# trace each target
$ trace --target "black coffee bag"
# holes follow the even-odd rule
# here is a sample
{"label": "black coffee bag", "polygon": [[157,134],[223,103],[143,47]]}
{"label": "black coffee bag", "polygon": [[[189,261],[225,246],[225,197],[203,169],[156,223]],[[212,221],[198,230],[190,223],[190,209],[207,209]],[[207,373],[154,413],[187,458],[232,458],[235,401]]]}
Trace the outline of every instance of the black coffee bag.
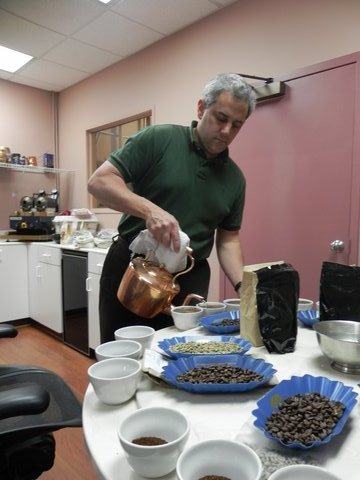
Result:
{"label": "black coffee bag", "polygon": [[240,323],[240,333],[243,338],[252,342],[254,346],[264,345],[269,352],[284,353],[294,352],[297,334],[297,307],[299,295],[299,274],[290,264],[282,262],[273,262],[268,264],[264,264],[256,271],[252,265],[248,272],[245,266],[243,281],[240,293],[240,308],[241,312]]}
{"label": "black coffee bag", "polygon": [[320,281],[320,303],[319,307],[320,321],[325,320],[347,320],[360,321],[360,267],[356,266],[352,266],[329,262],[323,262],[322,267]]}

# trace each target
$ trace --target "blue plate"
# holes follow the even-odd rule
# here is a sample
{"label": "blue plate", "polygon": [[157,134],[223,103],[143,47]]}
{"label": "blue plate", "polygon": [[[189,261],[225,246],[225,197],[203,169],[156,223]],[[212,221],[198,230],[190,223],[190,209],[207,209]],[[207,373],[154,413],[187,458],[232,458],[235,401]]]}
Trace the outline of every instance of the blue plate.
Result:
{"label": "blue plate", "polygon": [[248,351],[252,347],[251,343],[243,339],[232,336],[184,336],[182,337],[174,337],[162,340],[158,342],[158,346],[161,348],[166,355],[173,358],[177,358],[197,356],[206,354],[217,355],[217,354],[212,352],[200,353],[187,353],[171,352],[171,347],[180,343],[195,342],[201,343],[218,342],[229,342],[237,344],[240,348],[240,351],[225,355],[241,355]]}
{"label": "blue plate", "polygon": [[311,327],[317,322],[319,321],[319,311],[315,310],[302,310],[304,311],[299,310],[297,313],[297,317],[298,319],[304,326]]}
{"label": "blue plate", "polygon": [[[243,392],[255,389],[268,382],[276,372],[272,365],[261,359],[256,359],[250,355],[204,355],[200,356],[194,356],[187,358],[181,358],[177,360],[171,361],[163,368],[162,377],[167,383],[171,384],[180,389],[196,393]],[[186,382],[177,382],[177,376],[185,373],[193,368],[219,364],[224,364],[232,366],[251,370],[263,376],[262,381],[254,381],[247,383],[231,383],[226,384],[222,383],[214,384],[194,384]]]}
{"label": "blue plate", "polygon": [[[207,329],[209,331],[213,333],[222,334],[227,334],[241,331],[240,330],[240,310],[234,311],[227,311],[214,314],[204,317],[200,319],[200,325]],[[217,325],[222,319],[238,320],[238,325],[231,325],[227,326]]]}
{"label": "blue plate", "polygon": [[[309,449],[314,447],[318,447],[330,441],[332,437],[339,434],[343,428],[349,416],[351,411],[357,403],[357,393],[350,387],[345,385],[339,381],[333,381],[325,377],[316,377],[309,375],[305,375],[302,377],[291,376],[290,380],[283,380],[273,388],[257,402],[257,409],[251,413],[256,417],[254,425],[262,431],[267,438],[274,440],[289,448],[296,449]],[[320,441],[315,441],[309,444],[304,444],[297,442],[286,443],[274,436],[266,430],[265,425],[268,418],[273,412],[278,410],[279,403],[289,397],[299,394],[311,393],[309,392],[315,392],[327,397],[328,399],[342,402],[345,406],[345,411],[330,434]]]}

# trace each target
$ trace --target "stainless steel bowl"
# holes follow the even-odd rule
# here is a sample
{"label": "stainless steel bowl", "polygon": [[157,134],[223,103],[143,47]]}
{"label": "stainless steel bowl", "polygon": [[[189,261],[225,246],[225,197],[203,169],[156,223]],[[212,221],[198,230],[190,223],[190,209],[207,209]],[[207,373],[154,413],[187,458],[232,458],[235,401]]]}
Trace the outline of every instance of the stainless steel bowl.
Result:
{"label": "stainless steel bowl", "polygon": [[313,325],[313,328],[316,332],[318,343],[323,354],[330,362],[331,366],[335,369],[344,373],[353,374],[360,374],[360,322],[345,320],[331,320],[329,321],[321,321]]}

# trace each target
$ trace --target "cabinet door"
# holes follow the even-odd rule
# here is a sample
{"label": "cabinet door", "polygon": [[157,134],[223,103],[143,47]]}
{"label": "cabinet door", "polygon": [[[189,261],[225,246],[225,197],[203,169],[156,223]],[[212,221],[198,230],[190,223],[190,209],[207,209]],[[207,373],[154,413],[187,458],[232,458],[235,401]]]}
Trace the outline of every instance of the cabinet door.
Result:
{"label": "cabinet door", "polygon": [[63,333],[62,310],[62,293],[61,270],[61,251],[42,245],[31,245],[29,251],[29,281],[30,303],[30,317],[34,320],[57,333]]}
{"label": "cabinet door", "polygon": [[1,315],[0,322],[4,322],[16,320],[29,317],[28,285],[27,282],[28,275],[27,264],[27,246],[22,244],[0,244],[0,297]]}

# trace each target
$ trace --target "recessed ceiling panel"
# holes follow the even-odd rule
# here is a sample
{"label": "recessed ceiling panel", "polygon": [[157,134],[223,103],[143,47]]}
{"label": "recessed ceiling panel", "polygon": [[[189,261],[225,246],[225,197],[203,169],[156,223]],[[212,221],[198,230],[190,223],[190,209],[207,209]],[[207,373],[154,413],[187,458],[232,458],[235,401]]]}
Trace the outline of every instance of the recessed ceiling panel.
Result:
{"label": "recessed ceiling panel", "polygon": [[96,47],[88,45],[79,41],[71,39],[67,39],[59,45],[51,50],[43,58],[63,65],[89,73],[93,73],[114,63],[121,60],[121,57],[100,49]]}
{"label": "recessed ceiling panel", "polygon": [[168,34],[175,32],[196,21],[218,10],[216,6],[208,0],[153,0],[144,2],[143,0],[124,0],[116,5],[111,9],[130,19],[152,28],[161,33]]}
{"label": "recessed ceiling panel", "polygon": [[148,45],[164,37],[156,32],[146,27],[140,25],[113,12],[107,12],[74,35],[74,38],[98,47],[113,53],[117,55],[126,56],[136,52]]}

